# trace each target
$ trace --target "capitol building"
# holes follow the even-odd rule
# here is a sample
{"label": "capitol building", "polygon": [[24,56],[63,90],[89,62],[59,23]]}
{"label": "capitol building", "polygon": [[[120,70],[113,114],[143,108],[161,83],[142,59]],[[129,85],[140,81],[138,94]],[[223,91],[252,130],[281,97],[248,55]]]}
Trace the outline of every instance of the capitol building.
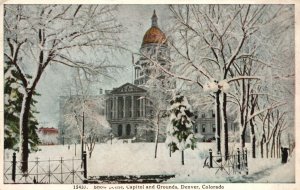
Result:
{"label": "capitol building", "polygon": [[[151,27],[145,32],[140,49],[140,57],[134,64],[134,80],[133,84],[127,83],[111,90],[105,90],[105,93],[101,93],[101,94],[92,98],[96,100],[101,99],[103,103],[103,108],[99,108],[98,112],[105,116],[110,125],[111,129],[110,135],[112,135],[118,139],[132,139],[132,142],[154,142],[156,133],[154,128],[149,121],[153,115],[154,111],[146,86],[152,71],[150,68],[151,60],[154,60],[168,71],[171,67],[170,62],[166,61],[170,59],[170,51],[165,33],[159,28],[158,22],[158,18],[154,9],[151,19]],[[204,113],[196,111],[198,117],[194,126],[194,131],[199,136],[198,141],[209,141],[214,140],[215,134],[215,114],[211,111]],[[67,111],[64,106],[68,104],[66,97],[60,97],[60,116],[59,127],[60,142],[73,143],[65,137],[67,127],[64,121],[64,116]],[[173,86],[174,89],[175,84],[172,84],[164,74],[161,71],[158,75],[156,72],[156,76],[164,85]],[[157,137],[159,142],[164,142],[165,138],[165,134],[161,134]],[[236,130],[234,123],[229,121],[229,129]],[[80,138],[78,135],[78,141]]]}
{"label": "capitol building", "polygon": [[[141,55],[138,61],[134,63],[134,84],[127,83],[113,90],[107,94],[106,107],[106,116],[111,126],[113,134],[121,139],[135,138],[135,141],[142,141],[153,142],[155,138],[155,134],[151,126],[148,121],[148,119],[154,111],[151,106],[151,102],[148,97],[147,90],[144,86],[147,82],[152,71],[149,69],[150,61],[148,58],[155,59],[161,65],[167,69],[171,68],[168,65],[166,60],[169,59],[170,53],[167,42],[166,36],[158,26],[158,18],[154,10],[151,20],[152,21],[151,26],[144,35],[140,50]],[[160,136],[159,140],[162,141],[164,137]]]}

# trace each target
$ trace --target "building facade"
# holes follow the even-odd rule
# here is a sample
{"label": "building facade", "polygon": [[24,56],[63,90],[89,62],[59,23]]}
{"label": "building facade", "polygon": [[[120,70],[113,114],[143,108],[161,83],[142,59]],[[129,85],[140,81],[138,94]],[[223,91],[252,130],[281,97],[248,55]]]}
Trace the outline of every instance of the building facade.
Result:
{"label": "building facade", "polygon": [[[194,132],[199,142],[210,142],[215,140],[216,132],[216,119],[215,114],[213,110],[208,110],[210,111],[196,113],[198,117],[197,118],[194,125]],[[240,135],[238,123],[234,122],[234,117],[230,116],[229,115],[227,119],[229,137],[229,141],[232,142],[239,142]],[[246,142],[250,142],[250,132],[248,128],[246,130],[246,134],[245,138]],[[222,127],[221,125],[221,129],[222,131]]]}
{"label": "building facade", "polygon": [[[167,68],[169,68],[166,60],[169,58],[170,52],[167,43],[166,35],[161,30],[158,26],[158,18],[154,10],[151,20],[151,26],[144,35],[141,46],[140,51],[141,56],[139,57],[138,61],[134,63],[134,69],[135,73],[134,80],[134,84],[127,83],[119,87],[114,89],[109,93],[107,94],[106,109],[106,116],[111,126],[113,134],[120,139],[134,139],[134,141],[140,141],[153,142],[155,139],[155,133],[153,127],[150,122],[153,111],[145,85],[149,79],[149,75],[154,75],[158,78],[164,78],[163,73],[152,73],[156,71],[150,69],[152,63],[151,63],[150,59]],[[164,137],[159,135],[159,141],[163,141]]]}
{"label": "building facade", "polygon": [[135,85],[128,83],[114,89],[107,95],[106,106],[106,117],[111,126],[113,135],[120,139],[134,139],[134,141],[145,141],[149,142],[154,141],[154,134],[152,128],[148,123],[149,113],[150,115],[150,110],[148,107],[149,101],[147,98],[147,91],[144,89]]}

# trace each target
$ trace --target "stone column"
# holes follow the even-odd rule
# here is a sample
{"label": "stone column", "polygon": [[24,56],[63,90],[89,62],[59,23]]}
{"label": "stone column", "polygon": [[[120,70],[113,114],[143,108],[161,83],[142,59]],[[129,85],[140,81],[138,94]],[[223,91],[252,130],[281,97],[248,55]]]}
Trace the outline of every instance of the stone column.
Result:
{"label": "stone column", "polygon": [[142,115],[142,99],[139,99],[139,108],[140,118]]}
{"label": "stone column", "polygon": [[126,116],[126,96],[123,96],[123,103],[124,101],[123,106],[123,118],[127,117]]}
{"label": "stone column", "polygon": [[131,96],[131,116],[133,119],[134,115],[134,96]]}
{"label": "stone column", "polygon": [[118,95],[116,98],[116,106],[114,107],[116,107],[115,111],[116,109],[116,115],[115,113],[117,119],[119,117],[118,112]]}
{"label": "stone column", "polygon": [[111,98],[112,102],[112,106],[111,110],[112,112],[112,119],[116,118],[115,117],[115,97],[113,97]]}
{"label": "stone column", "polygon": [[111,113],[107,111],[109,111],[109,104],[110,106],[109,102],[110,104],[109,98],[105,100],[105,113],[106,111],[105,115],[107,119],[111,119],[110,116],[111,115],[107,113]]}
{"label": "stone column", "polygon": [[143,100],[143,116],[146,116],[146,96]]}

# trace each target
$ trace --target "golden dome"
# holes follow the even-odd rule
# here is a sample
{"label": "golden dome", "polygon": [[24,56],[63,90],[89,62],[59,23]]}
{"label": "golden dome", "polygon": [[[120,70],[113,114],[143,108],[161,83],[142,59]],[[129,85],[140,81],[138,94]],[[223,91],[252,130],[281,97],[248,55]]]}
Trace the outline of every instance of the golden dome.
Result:
{"label": "golden dome", "polygon": [[147,30],[143,38],[143,40],[142,45],[152,43],[166,44],[167,40],[165,34],[158,28],[157,21],[157,17],[154,9],[153,15],[151,19],[152,19],[152,24],[151,28]]}
{"label": "golden dome", "polygon": [[165,34],[157,27],[156,26],[152,26],[145,34],[143,38],[143,42],[142,45],[152,43],[166,44],[167,41],[166,38]]}

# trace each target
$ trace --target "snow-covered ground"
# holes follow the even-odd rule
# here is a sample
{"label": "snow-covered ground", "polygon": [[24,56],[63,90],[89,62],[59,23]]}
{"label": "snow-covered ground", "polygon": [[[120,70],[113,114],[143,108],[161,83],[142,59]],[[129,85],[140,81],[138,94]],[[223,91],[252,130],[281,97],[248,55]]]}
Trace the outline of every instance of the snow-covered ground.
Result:
{"label": "snow-covered ground", "polygon": [[[249,175],[240,174],[230,175],[223,171],[218,171],[216,174],[217,169],[210,169],[203,166],[205,158],[208,156],[208,151],[211,147],[214,151],[215,143],[197,143],[197,150],[185,150],[185,165],[181,165],[181,152],[176,152],[169,158],[169,151],[164,143],[159,144],[158,149],[157,158],[154,160],[154,143],[115,143],[111,144],[97,144],[93,153],[92,158],[88,159],[88,176],[127,175],[143,175],[174,174],[176,177],[167,181],[168,183],[179,182],[261,182],[295,182],[295,162],[293,156],[285,166],[280,163],[281,159],[252,159],[249,154]],[[69,150],[67,146],[58,145],[56,146],[40,146],[41,151],[30,154],[30,160],[34,160],[37,156],[41,160],[56,159],[65,158],[63,159],[80,158],[80,152],[81,146],[77,144],[75,157],[75,146],[72,144]],[[5,151],[5,160],[11,160],[12,151]]]}

